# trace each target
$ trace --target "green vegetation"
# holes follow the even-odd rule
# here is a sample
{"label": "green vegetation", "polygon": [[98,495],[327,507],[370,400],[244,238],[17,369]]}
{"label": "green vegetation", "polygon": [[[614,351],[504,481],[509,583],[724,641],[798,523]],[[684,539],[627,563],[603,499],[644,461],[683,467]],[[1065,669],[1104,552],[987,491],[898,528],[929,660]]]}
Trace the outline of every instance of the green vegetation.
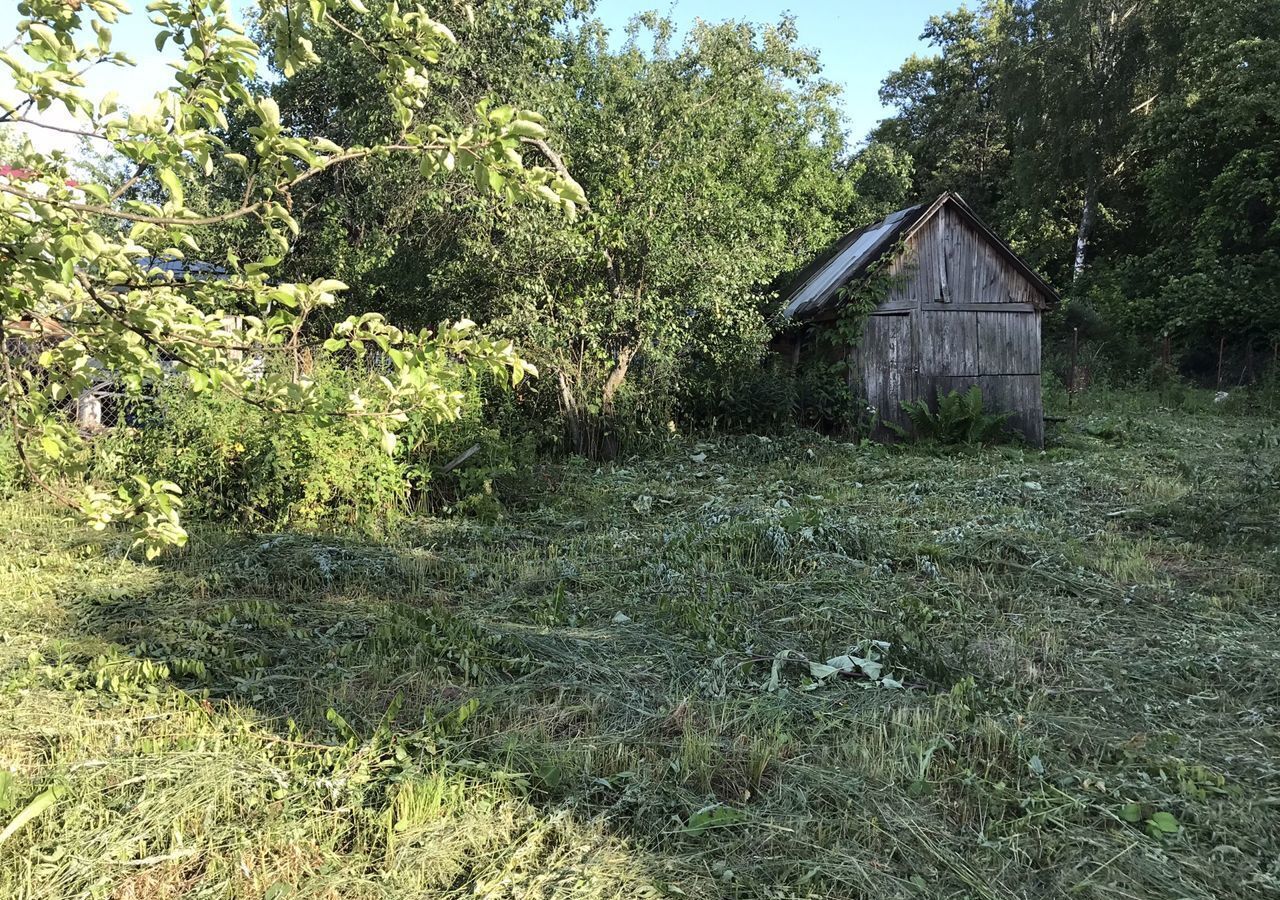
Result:
{"label": "green vegetation", "polygon": [[[260,49],[223,0],[153,0],[147,6],[158,52],[169,43],[182,49],[172,78],[143,109],[121,110],[113,91],[98,99],[87,91],[86,76],[99,67],[133,65],[126,54],[113,50],[111,27],[129,7],[120,0],[22,0],[15,34],[0,53],[17,95],[0,102],[0,122],[69,131],[101,153],[100,165],[81,165],[61,152],[40,152],[27,136],[7,151],[0,183],[0,360],[0,400],[7,430],[29,479],[103,528],[127,523],[150,557],[187,538],[179,519],[182,485],[129,468],[105,484],[82,435],[62,407],[105,379],[130,401],[146,401],[156,389],[225,396],[317,431],[341,421],[371,444],[393,455],[401,428],[457,420],[465,402],[458,385],[489,373],[514,385],[535,370],[509,344],[478,335],[469,319],[406,330],[391,324],[381,311],[363,311],[317,326],[348,285],[322,271],[295,282],[269,279],[300,231],[293,194],[309,181],[355,161],[401,156],[412,159],[423,182],[457,169],[504,204],[534,200],[572,218],[586,198],[568,173],[525,164],[518,148],[547,136],[541,115],[483,100],[453,130],[420,115],[432,90],[424,72],[455,45],[452,31],[419,9],[380,8],[376,48],[361,42],[379,61],[377,76],[396,127],[377,142],[345,148],[312,130],[304,135],[288,125],[259,77]],[[321,0],[294,6],[263,0],[259,23],[284,81],[320,60],[308,35],[341,24],[333,15],[361,3]],[[303,363],[313,352],[378,351],[378,376],[349,391],[341,380],[308,377]],[[220,230],[253,234],[254,246],[243,255],[228,248],[215,260],[200,239]],[[289,351],[293,366],[262,366],[263,352]],[[44,115],[52,105],[67,111],[72,125],[50,123]],[[225,138],[232,131],[252,145],[238,149]],[[233,130],[226,109],[239,117]]]}
{"label": "green vegetation", "polygon": [[904,403],[903,408],[912,424],[915,435],[918,439],[935,441],[942,444],[983,444],[998,441],[1005,431],[1004,426],[1009,414],[986,412],[980,386],[974,385],[964,392],[953,390],[945,394],[938,391],[933,410],[925,400]]}
{"label": "green vegetation", "polygon": [[[585,0],[419,5],[411,0],[259,0],[242,26],[225,0],[151,0],[156,45],[180,60],[152,104],[125,110],[92,86],[103,67],[130,63],[111,46],[122,0],[19,0],[17,31],[0,56],[14,90],[0,94],[0,896],[36,900],[627,897],[1259,897],[1280,894],[1280,607],[1280,373],[1276,372],[1280,129],[1279,0],[996,0],[929,20],[936,57],[910,59],[883,84],[896,113],[862,145],[844,133],[837,93],[791,21],[678,24],[646,13],[613,42]],[[1078,326],[1089,346],[1065,378],[1046,375],[1050,406],[1089,383],[1047,451],[989,444],[1003,425],[975,389],[909,410],[925,442],[896,448],[855,442],[876,415],[850,393],[846,362],[887,275],[842,287],[847,304],[812,360],[768,355],[789,275],[848,228],[945,189],[957,189],[1070,295],[1045,332]],[[17,127],[80,135],[81,153],[41,152]],[[1258,385],[1216,398],[1182,379]],[[112,423],[80,415],[100,394],[118,405]]]}
{"label": "green vegetation", "polygon": [[1152,397],[1105,396],[1075,417],[1048,450],[854,447],[804,432],[688,443],[602,468],[579,459],[540,466],[524,503],[494,525],[464,519],[406,522],[383,543],[337,534],[234,534],[192,525],[189,545],[148,564],[125,538],[86,530],[27,494],[3,501],[0,579],[0,828],[0,894],[16,898],[315,897],[766,897],[1267,896],[1279,887],[1280,812],[1274,807],[1280,571],[1280,443],[1272,421],[1225,411],[1192,392],[1179,409],[1152,412]]}
{"label": "green vegetation", "polygon": [[1280,20],[1279,0],[1231,0],[1211,5],[1195,0],[985,0],[930,19],[923,32],[937,52],[911,58],[885,79],[880,96],[899,111],[878,125],[872,137],[914,160],[912,192],[926,196],[956,189],[1050,281],[1069,290],[1066,322],[1105,350],[1105,361],[1128,375],[1147,369],[1157,355],[1211,384],[1219,382],[1219,354],[1227,359],[1222,386],[1252,381],[1280,342],[1280,311],[1275,288],[1280,266],[1280,51],[1272,23]]}

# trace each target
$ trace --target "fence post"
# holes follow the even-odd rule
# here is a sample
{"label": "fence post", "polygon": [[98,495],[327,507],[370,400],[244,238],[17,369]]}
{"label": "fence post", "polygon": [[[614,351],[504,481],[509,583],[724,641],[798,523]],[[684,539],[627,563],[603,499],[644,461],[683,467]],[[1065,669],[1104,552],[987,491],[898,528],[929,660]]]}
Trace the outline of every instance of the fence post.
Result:
{"label": "fence post", "polygon": [[76,402],[76,421],[79,428],[89,430],[96,430],[100,428],[102,423],[102,404],[100,398],[90,391],[85,391],[78,396]]}
{"label": "fence post", "polygon": [[1068,382],[1068,405],[1069,409],[1073,408],[1073,399],[1075,391],[1075,385],[1078,363],[1078,327],[1074,327]]}
{"label": "fence post", "polygon": [[1220,340],[1217,370],[1217,381],[1216,388],[1221,391],[1222,383],[1223,362],[1225,347],[1225,336],[1221,336]]}

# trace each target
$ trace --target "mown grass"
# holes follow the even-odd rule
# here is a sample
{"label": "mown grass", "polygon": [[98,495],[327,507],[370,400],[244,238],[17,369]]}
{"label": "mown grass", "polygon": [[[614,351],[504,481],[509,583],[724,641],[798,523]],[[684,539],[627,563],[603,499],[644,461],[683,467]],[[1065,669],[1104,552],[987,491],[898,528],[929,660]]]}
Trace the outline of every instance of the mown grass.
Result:
{"label": "mown grass", "polygon": [[[1047,451],[858,448],[806,434],[675,444],[664,454],[601,468],[578,460],[539,471],[540,488],[498,525],[430,521],[377,545],[346,537],[196,532],[188,550],[146,565],[117,540],[83,531],[32,495],[9,499],[0,513],[0,801],[0,827],[48,790],[55,802],[0,844],[0,896],[43,898],[290,897],[1263,897],[1280,893],[1280,604],[1275,425],[1245,416],[1159,411],[1131,402],[1077,411]],[[853,677],[814,682],[806,665],[868,644],[885,640],[896,690]]]}

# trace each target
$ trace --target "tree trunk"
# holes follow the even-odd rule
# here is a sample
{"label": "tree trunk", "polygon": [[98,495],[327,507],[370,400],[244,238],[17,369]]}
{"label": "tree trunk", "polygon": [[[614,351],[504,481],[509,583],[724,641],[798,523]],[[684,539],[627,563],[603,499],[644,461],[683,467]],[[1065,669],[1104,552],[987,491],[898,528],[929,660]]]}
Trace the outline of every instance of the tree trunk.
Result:
{"label": "tree trunk", "polygon": [[603,386],[601,397],[601,414],[597,423],[598,433],[592,455],[597,459],[610,460],[619,456],[621,445],[615,428],[614,415],[616,408],[616,394],[623,384],[636,351],[634,347],[624,347],[618,353],[615,367],[609,374]]}
{"label": "tree trunk", "polygon": [[613,426],[617,393],[624,383],[631,363],[636,355],[636,347],[624,347],[617,354],[614,368],[608,374],[601,389],[599,410],[594,412],[584,407],[581,396],[583,385],[581,380],[575,381],[564,372],[557,373],[561,409],[564,422],[566,442],[572,452],[592,458],[605,460],[615,458],[620,449],[620,442]]}
{"label": "tree trunk", "polygon": [[1073,280],[1079,278],[1086,266],[1088,244],[1096,217],[1098,200],[1098,188],[1096,176],[1091,174],[1087,183],[1081,217],[1077,232],[1076,247],[1073,271]]}
{"label": "tree trunk", "polygon": [[560,401],[567,442],[574,453],[585,453],[585,423],[583,419],[581,408],[572,386],[564,373],[560,372],[557,376],[558,383],[560,390]]}
{"label": "tree trunk", "polygon": [[606,380],[603,388],[601,410],[604,416],[611,416],[615,408],[615,399],[617,391],[624,383],[630,363],[634,357],[635,348],[626,347],[618,352],[616,366]]}

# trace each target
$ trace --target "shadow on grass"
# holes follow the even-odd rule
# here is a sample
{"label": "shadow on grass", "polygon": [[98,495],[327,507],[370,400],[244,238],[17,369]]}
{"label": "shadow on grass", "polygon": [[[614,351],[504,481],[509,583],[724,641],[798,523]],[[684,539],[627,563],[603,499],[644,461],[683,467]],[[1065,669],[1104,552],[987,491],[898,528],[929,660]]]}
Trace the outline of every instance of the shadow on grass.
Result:
{"label": "shadow on grass", "polygon": [[[22,623],[30,654],[0,656],[0,670],[24,699],[9,712],[0,752],[20,774],[11,791],[0,793],[0,813],[53,776],[70,793],[62,814],[26,826],[19,851],[34,860],[66,856],[55,847],[95,847],[96,863],[40,862],[43,887],[10,896],[64,897],[95,891],[114,897],[185,896],[194,889],[236,896],[656,896],[669,881],[697,885],[700,865],[673,865],[661,852],[593,819],[608,793],[624,793],[627,779],[596,778],[596,805],[579,806],[575,773],[590,762],[572,740],[594,691],[559,674],[547,678],[557,652],[567,659],[608,636],[581,629],[562,641],[523,623],[491,617],[472,602],[488,591],[444,541],[429,549],[294,535],[248,539],[199,528],[187,549],[149,565],[129,562],[58,533],[66,524],[51,516],[43,540],[51,591],[32,590],[47,605]],[[527,573],[503,601],[536,606],[559,584]],[[14,887],[32,874],[0,865],[0,886]]]}
{"label": "shadow on grass", "polygon": [[[1067,449],[1049,461],[1018,452],[947,457],[874,451],[858,457],[764,441],[744,476],[743,453],[723,451],[575,477],[581,493],[523,511],[519,526],[436,522],[387,544],[292,534],[249,538],[196,529],[190,547],[151,566],[123,560],[113,546],[74,548],[57,518],[3,545],[11,572],[42,556],[16,600],[0,598],[8,622],[0,656],[15,709],[0,716],[0,756],[13,760],[26,798],[52,776],[65,779],[75,799],[24,830],[15,864],[0,863],[0,892],[42,872],[43,896],[415,896],[833,896],[1114,896],[1194,893],[1213,885],[1263,883],[1280,826],[1260,798],[1267,774],[1265,711],[1279,701],[1267,673],[1280,654],[1261,564],[1239,565],[1221,598],[1203,595],[1213,560],[1203,549],[1124,532],[1109,514],[1156,490],[1166,464],[1147,450],[1088,469],[1086,451]],[[779,649],[825,659],[869,637],[910,644],[921,689],[890,692],[848,683],[814,686],[806,666],[771,666]],[[1149,836],[1143,822],[1160,811],[1177,816],[1179,832]]]}

